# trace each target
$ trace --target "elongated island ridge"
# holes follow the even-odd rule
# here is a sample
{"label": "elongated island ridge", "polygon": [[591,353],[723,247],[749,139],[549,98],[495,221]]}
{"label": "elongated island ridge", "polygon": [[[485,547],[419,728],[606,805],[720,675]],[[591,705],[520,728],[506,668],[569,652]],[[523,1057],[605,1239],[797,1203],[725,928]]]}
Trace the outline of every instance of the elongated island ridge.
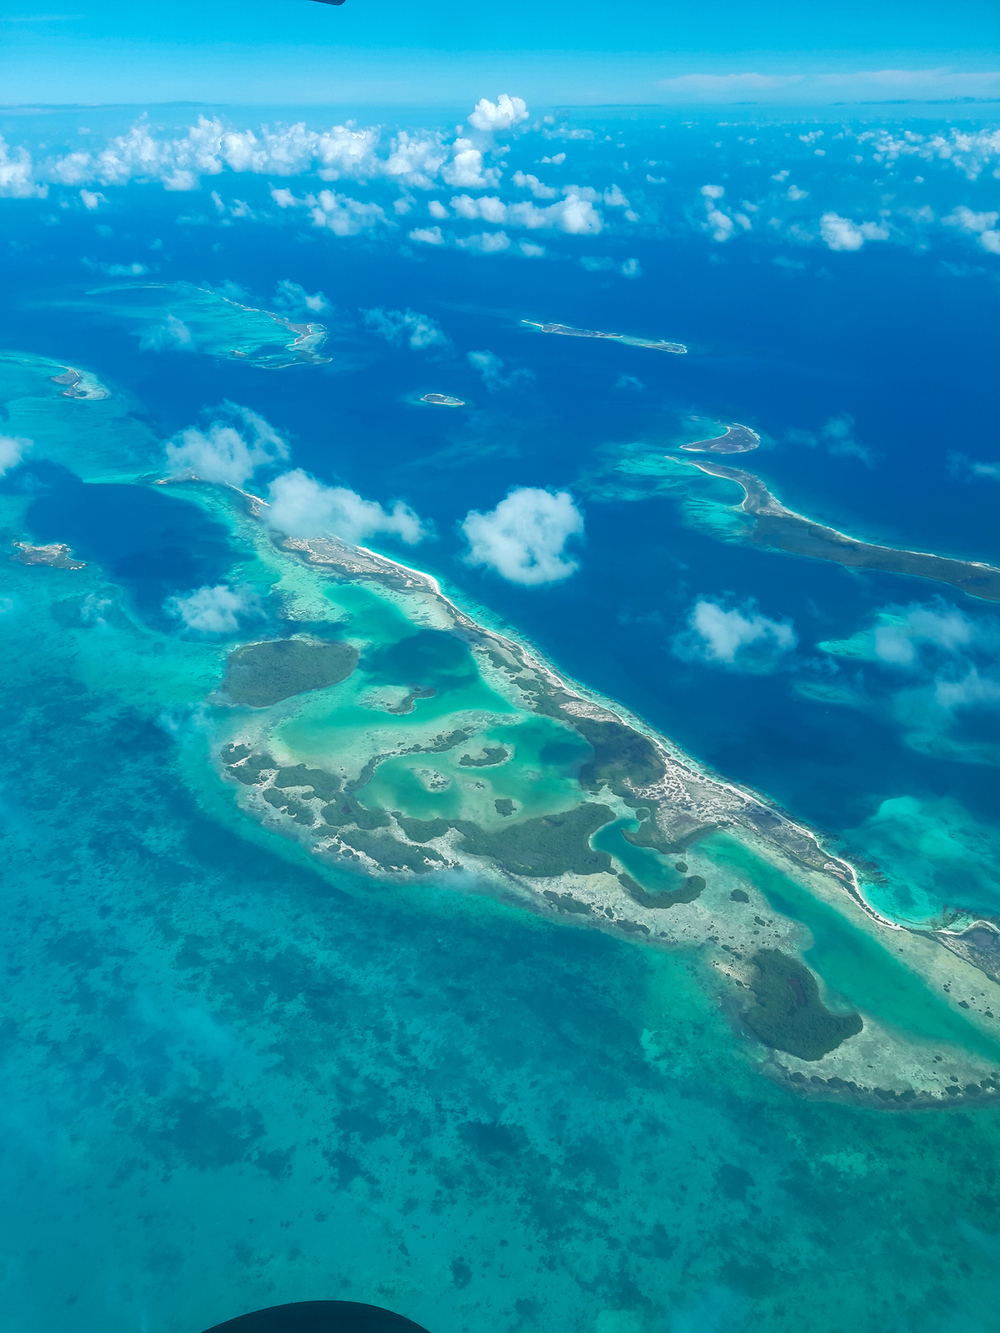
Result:
{"label": "elongated island ridge", "polygon": [[1000,601],[1000,569],[987,564],[867,543],[814,521],[787,508],[773,496],[759,478],[750,473],[705,460],[686,459],[685,462],[707,474],[735,481],[745,491],[741,509],[755,518],[756,525],[750,539],[758,544],[789,553],[833,561],[849,567],[912,575],[949,584],[972,596],[991,601]]}
{"label": "elongated island ridge", "polygon": [[759,447],[760,439],[758,434],[745,425],[734,423],[728,427],[722,435],[713,438],[696,441],[680,446],[682,450],[692,452],[706,452],[722,454],[730,454],[748,452]]}
{"label": "elongated island ridge", "polygon": [[466,405],[464,400],[451,396],[438,393],[429,393],[422,396],[419,401],[430,404],[451,407],[458,407]]}
{"label": "elongated island ridge", "polygon": [[662,340],[651,340],[622,334],[583,329],[556,323],[540,323],[523,318],[522,323],[545,333],[576,337],[609,340],[628,345],[677,354],[686,354],[688,349],[684,344]]}
{"label": "elongated island ridge", "polygon": [[[306,849],[318,865],[391,880],[431,879],[486,891],[532,910],[662,947],[698,949],[736,1028],[757,1044],[762,1069],[816,1094],[868,1098],[895,1105],[951,1100],[959,1087],[990,1095],[1000,1084],[1000,971],[993,966],[1000,937],[988,921],[952,933],[904,929],[873,911],[851,864],[827,852],[813,834],[759,797],[711,775],[627,711],[566,680],[529,645],[482,625],[454,604],[431,577],[372,552],[331,539],[274,539],[263,521],[267,505],[249,494],[178,481],[217,516],[224,513],[282,591],[294,652],[259,643],[235,650],[209,702],[215,760],[243,813]],[[823,939],[824,973],[814,975],[804,954],[814,940]],[[857,955],[874,984],[857,987]],[[318,607],[330,622],[319,630]]]}
{"label": "elongated island ridge", "polygon": [[[153,347],[161,337],[166,339],[165,345],[177,345],[220,357],[250,362],[259,369],[280,370],[298,366],[328,364],[332,359],[321,351],[328,335],[325,325],[317,322],[297,322],[280,313],[252,305],[222,291],[182,281],[175,283],[128,283],[92,289],[86,295],[95,298],[126,298],[116,311],[119,316],[138,321],[147,328],[144,336]],[[137,306],[131,298],[148,293],[146,306]]]}

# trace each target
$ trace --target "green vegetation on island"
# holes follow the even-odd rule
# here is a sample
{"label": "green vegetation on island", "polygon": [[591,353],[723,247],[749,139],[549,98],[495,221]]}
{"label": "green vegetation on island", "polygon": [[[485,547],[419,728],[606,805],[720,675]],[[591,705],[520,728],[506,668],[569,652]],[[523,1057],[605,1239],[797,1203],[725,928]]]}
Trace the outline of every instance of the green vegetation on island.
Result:
{"label": "green vegetation on island", "polygon": [[230,653],[226,675],[222,687],[232,704],[263,708],[296,695],[325,688],[345,680],[354,671],[358,658],[357,650],[349,644],[298,639],[287,639],[244,645]]}
{"label": "green vegetation on island", "polygon": [[859,1014],[837,1014],[827,1009],[820,998],[818,984],[811,971],[803,964],[775,949],[763,949],[755,953],[752,960],[757,970],[757,978],[750,983],[756,1002],[745,1011],[743,1018],[746,1027],[765,1044],[807,1061],[819,1060],[863,1029],[863,1021]]}

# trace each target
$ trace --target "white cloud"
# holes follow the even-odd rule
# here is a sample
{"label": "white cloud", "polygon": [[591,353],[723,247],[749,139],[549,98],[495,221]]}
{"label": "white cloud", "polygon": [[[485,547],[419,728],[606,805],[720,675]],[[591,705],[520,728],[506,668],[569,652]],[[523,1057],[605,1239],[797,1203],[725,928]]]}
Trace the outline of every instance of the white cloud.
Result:
{"label": "white cloud", "polygon": [[732,215],[721,202],[725,193],[724,187],[713,184],[707,184],[700,189],[706,211],[705,221],[701,225],[703,230],[707,230],[714,241],[722,243],[729,240],[736,232],[737,226],[743,230],[750,230],[753,224],[743,211]]}
{"label": "white cloud", "polygon": [[1000,214],[995,211],[977,213],[965,206],[959,206],[954,209],[951,214],[942,219],[944,224],[957,227],[964,231],[971,233],[980,233],[994,227]]}
{"label": "white cloud", "polygon": [[270,506],[265,516],[270,525],[288,536],[306,538],[332,535],[354,545],[370,537],[383,534],[397,537],[407,544],[415,544],[425,536],[421,521],[411,508],[398,500],[389,512],[376,502],[365,500],[349,488],[328,486],[299,469],[278,476],[269,487]]}
{"label": "white cloud", "polygon": [[580,261],[582,267],[589,272],[615,272],[627,278],[639,278],[642,274],[642,270],[638,260],[632,257],[621,262],[609,257],[601,257],[583,256]]}
{"label": "white cloud", "polygon": [[790,623],[771,619],[755,611],[749,602],[741,608],[727,608],[714,601],[703,598],[698,600],[688,618],[688,631],[675,640],[675,652],[684,659],[699,659],[712,664],[758,673],[773,670],[796,645],[797,637]]}
{"label": "white cloud", "polygon": [[418,243],[440,246],[446,244],[445,238],[439,226],[435,226],[431,228],[418,228],[409,232],[409,238]]}
{"label": "white cloud", "polygon": [[279,309],[290,310],[295,313],[302,312],[315,315],[330,311],[332,307],[322,290],[310,295],[301,285],[287,279],[279,282],[276,289],[275,304]]}
{"label": "white cloud", "polygon": [[[545,229],[560,230],[570,234],[597,234],[603,229],[603,220],[590,199],[585,198],[577,186],[563,200],[541,208],[530,202],[507,204],[495,196],[473,198],[468,195],[455,196],[450,202],[455,215],[470,220],[481,220],[496,224],[502,223],[527,229]],[[591,191],[595,198],[599,198],[595,191]]]}
{"label": "white cloud", "polygon": [[509,249],[511,243],[509,238],[503,230],[495,232],[475,234],[458,239],[456,243],[459,247],[485,254],[498,253]]}
{"label": "white cloud", "polygon": [[972,666],[962,679],[950,680],[939,678],[935,681],[934,694],[935,702],[943,709],[951,713],[957,709],[975,707],[992,707],[1000,705],[1000,681],[981,674],[976,667]]}
{"label": "white cloud", "polygon": [[184,322],[172,314],[168,314],[164,323],[155,326],[144,333],[140,340],[140,349],[156,351],[169,350],[194,350],[195,346],[191,331]]}
{"label": "white cloud", "polygon": [[449,217],[449,213],[447,207],[438,200],[431,200],[428,205],[428,211],[433,218],[440,220]]}
{"label": "white cloud", "polygon": [[477,188],[486,188],[495,187],[499,182],[502,173],[499,168],[485,168],[483,151],[477,149],[469,139],[457,139],[452,146],[452,157],[450,162],[446,161],[440,169],[440,174],[445,183],[454,187]]}
{"label": "white cloud", "polygon": [[5,435],[0,435],[0,478],[20,463],[25,453],[32,447],[33,441],[22,437],[13,437]]}
{"label": "white cloud", "polygon": [[526,104],[521,98],[502,93],[494,103],[482,97],[468,118],[468,123],[474,128],[484,132],[492,133],[506,131],[527,120],[529,115]]}
{"label": "white cloud", "polygon": [[204,586],[190,593],[169,598],[164,605],[169,614],[181,620],[185,627],[198,633],[219,634],[233,633],[238,629],[241,617],[260,615],[259,601],[252,591],[244,588],[234,589],[226,585]]}
{"label": "white cloud", "polygon": [[374,308],[363,311],[366,326],[374,333],[395,345],[406,343],[415,350],[447,344],[447,338],[435,321],[408,308],[404,311]]}
{"label": "white cloud", "polygon": [[100,267],[102,272],[111,277],[136,277],[144,275],[150,271],[147,265],[137,262],[129,264],[101,264]]}
{"label": "white cloud", "polygon": [[547,165],[553,165],[560,166],[566,161],[566,152],[561,152],[552,156],[545,156],[541,159],[541,163]]}
{"label": "white cloud", "polygon": [[0,198],[46,198],[48,191],[48,187],[35,181],[35,165],[30,155],[23,147],[11,152],[4,138],[0,135]]}
{"label": "white cloud", "polygon": [[929,604],[911,604],[901,611],[894,608],[881,612],[872,635],[872,651],[875,659],[887,665],[909,669],[919,665],[918,649],[925,645],[952,656],[962,653],[979,642],[988,644],[993,640],[992,625],[981,626],[956,609],[940,600]]}
{"label": "white cloud", "polygon": [[481,220],[492,223],[502,223],[507,219],[508,207],[497,197],[490,196],[473,199],[470,195],[465,194],[453,198],[450,202],[456,216],[469,220]]}
{"label": "white cloud", "polygon": [[555,493],[535,488],[513,489],[489,514],[471,511],[462,522],[462,530],[469,544],[468,563],[490,567],[511,582],[530,586],[559,581],[574,573],[579,565],[565,554],[566,543],[570,538],[583,536],[583,517],[568,492]]}
{"label": "white cloud", "polygon": [[540,199],[545,198],[549,199],[557,197],[559,191],[553,187],[543,184],[536,176],[519,171],[512,176],[511,181],[516,188],[524,188],[530,190],[534,197]]}
{"label": "white cloud", "polygon": [[532,242],[523,241],[519,243],[519,250],[525,257],[534,258],[538,258],[544,256],[545,248]]}
{"label": "white cloud", "polygon": [[342,237],[353,236],[382,224],[388,223],[383,207],[373,203],[366,203],[323,189],[315,198],[308,196],[306,201],[310,208],[313,225],[331,230],[334,234]]}
{"label": "white cloud", "polygon": [[964,205],[954,208],[951,214],[941,220],[947,225],[954,226],[967,233],[977,235],[979,244],[988,252],[1000,255],[1000,231],[996,230],[995,225],[1000,215],[997,211],[975,212]]}
{"label": "white cloud", "polygon": [[105,196],[98,192],[93,192],[82,188],[79,192],[79,196],[85,208],[90,211],[97,210],[101,203],[106,203],[108,202]]}
{"label": "white cloud", "polygon": [[206,481],[243,487],[258,468],[288,459],[288,444],[264,418],[247,408],[226,401],[221,411],[230,421],[214,420],[206,431],[191,427],[178,433],[166,446],[166,454],[170,475],[176,477],[190,476]]}
{"label": "white cloud", "polygon": [[866,240],[887,240],[890,232],[884,225],[871,222],[856,223],[833,212],[827,212],[822,215],[820,222],[821,236],[830,249],[836,251],[855,251],[861,248]]}
{"label": "white cloud", "polygon": [[870,466],[873,460],[870,451],[857,439],[854,420],[849,414],[843,413],[828,420],[821,429],[819,438],[833,457],[857,457]]}
{"label": "white cloud", "polygon": [[472,351],[467,354],[468,361],[481,375],[485,385],[490,392],[512,388],[520,381],[534,378],[533,371],[522,368],[503,374],[504,362],[500,357],[489,351]]}

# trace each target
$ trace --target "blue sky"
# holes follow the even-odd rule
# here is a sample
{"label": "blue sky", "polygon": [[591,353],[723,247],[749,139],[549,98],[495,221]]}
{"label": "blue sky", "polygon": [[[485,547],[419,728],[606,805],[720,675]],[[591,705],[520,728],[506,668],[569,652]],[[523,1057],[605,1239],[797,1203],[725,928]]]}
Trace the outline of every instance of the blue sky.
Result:
{"label": "blue sky", "polygon": [[849,0],[836,6],[812,6],[789,0],[750,5],[743,0],[720,0],[712,6],[650,0],[620,0],[612,5],[582,0],[478,6],[455,0],[348,0],[340,9],[300,0],[222,0],[212,5],[185,0],[143,6],[123,0],[12,0],[0,21],[0,94],[6,104],[186,100],[253,103],[454,104],[505,87],[537,102],[795,102],[1000,96],[1000,7],[992,0],[963,0],[959,3]]}

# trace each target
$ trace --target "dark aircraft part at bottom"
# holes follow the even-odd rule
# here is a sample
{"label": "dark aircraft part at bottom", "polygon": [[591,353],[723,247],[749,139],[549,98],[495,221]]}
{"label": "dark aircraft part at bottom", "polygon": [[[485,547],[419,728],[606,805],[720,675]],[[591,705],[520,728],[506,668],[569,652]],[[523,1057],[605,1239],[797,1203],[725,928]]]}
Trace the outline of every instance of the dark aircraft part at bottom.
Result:
{"label": "dark aircraft part at bottom", "polygon": [[[352,1302],[334,1301],[309,1301],[278,1306],[241,1316],[209,1329],[206,1333],[428,1333],[422,1327],[401,1316],[377,1307]],[[344,0],[331,0],[340,4]]]}
{"label": "dark aircraft part at bottom", "polygon": [[328,4],[339,5],[343,4],[346,0],[316,0],[316,2]]}

